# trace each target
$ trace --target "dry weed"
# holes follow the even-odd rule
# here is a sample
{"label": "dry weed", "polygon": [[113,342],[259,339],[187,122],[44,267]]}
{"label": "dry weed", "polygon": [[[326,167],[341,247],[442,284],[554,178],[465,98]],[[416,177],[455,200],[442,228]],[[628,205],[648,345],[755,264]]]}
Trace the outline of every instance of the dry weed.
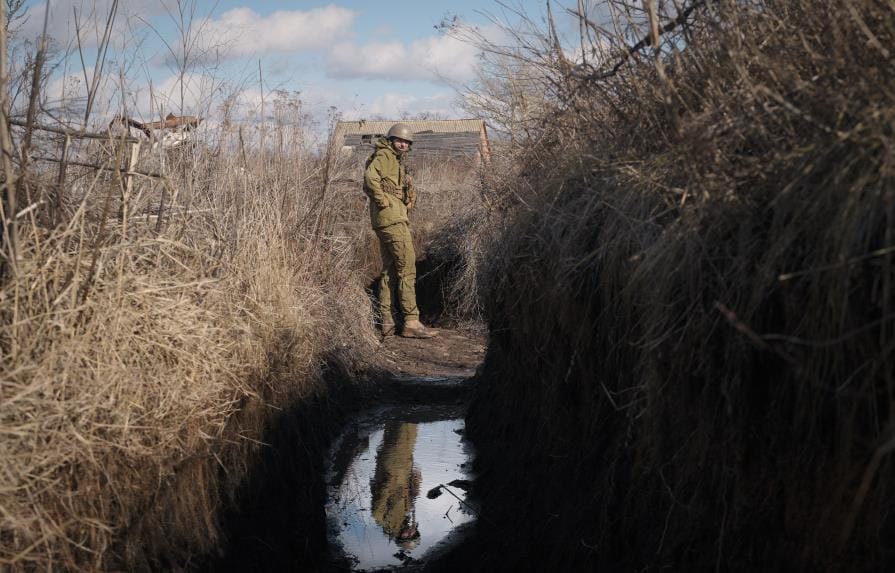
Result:
{"label": "dry weed", "polygon": [[[0,563],[14,570],[61,568],[75,570],[180,568],[191,558],[211,550],[218,537],[217,521],[226,492],[234,490],[259,449],[268,413],[319,390],[322,360],[337,355],[350,364],[374,341],[362,281],[354,274],[351,241],[324,224],[332,206],[322,191],[329,184],[325,164],[310,155],[299,140],[274,150],[263,148],[235,153],[236,127],[211,146],[141,160],[140,168],[165,173],[162,179],[137,178],[124,203],[121,174],[73,166],[68,170],[57,227],[46,228],[41,210],[21,222],[14,264],[8,256],[1,301],[0,456],[4,486],[0,492]],[[32,168],[27,194],[52,197],[55,169]],[[102,145],[92,143],[94,159],[103,155]]]}
{"label": "dry weed", "polygon": [[[490,291],[485,302],[493,339],[488,364],[492,382],[479,405],[493,432],[536,444],[552,471],[543,478],[557,484],[535,505],[551,515],[587,515],[558,521],[531,519],[533,534],[572,541],[542,556],[571,569],[599,561],[631,568],[649,566],[871,570],[891,562],[891,458],[895,408],[892,266],[895,207],[892,157],[895,81],[888,52],[895,43],[895,14],[887,2],[771,0],[760,2],[694,2],[690,13],[660,1],[661,51],[626,49],[626,38],[650,37],[647,14],[614,4],[622,36],[606,34],[598,58],[572,64],[548,33],[541,61],[551,72],[550,93],[558,107],[522,159],[531,166],[503,196],[515,197],[513,218],[486,261]],[[574,499],[563,494],[573,484],[591,484]],[[626,13],[635,27],[623,27]]]}

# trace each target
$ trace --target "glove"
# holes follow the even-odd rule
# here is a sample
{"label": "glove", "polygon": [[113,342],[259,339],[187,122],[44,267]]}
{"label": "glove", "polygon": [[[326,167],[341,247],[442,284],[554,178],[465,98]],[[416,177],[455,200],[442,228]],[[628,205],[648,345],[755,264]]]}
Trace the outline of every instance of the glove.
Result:
{"label": "glove", "polygon": [[[397,196],[397,192],[395,184],[390,180],[384,178],[381,182],[381,187],[383,192],[387,195]],[[378,207],[382,209],[388,208],[390,206],[387,199],[383,198],[383,203],[377,203]]]}
{"label": "glove", "polygon": [[394,183],[390,180],[386,179],[382,179],[381,186],[384,193],[400,198],[401,194]]}

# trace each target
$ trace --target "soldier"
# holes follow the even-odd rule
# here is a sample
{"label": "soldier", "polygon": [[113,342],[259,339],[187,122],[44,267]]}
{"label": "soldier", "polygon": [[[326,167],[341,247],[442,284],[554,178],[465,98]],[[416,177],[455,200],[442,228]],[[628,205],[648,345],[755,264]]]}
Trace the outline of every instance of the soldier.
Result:
{"label": "soldier", "polygon": [[391,421],[386,423],[382,443],[377,453],[374,477],[370,480],[371,492],[371,501],[370,512],[375,521],[382,529],[385,534],[406,550],[412,549],[419,543],[420,533],[415,514],[415,504],[419,494],[422,477],[420,470],[414,463],[413,456],[418,430],[417,424],[404,422]]}
{"label": "soldier", "polygon": [[413,141],[413,133],[407,124],[397,123],[390,128],[386,138],[380,138],[376,143],[376,149],[368,161],[364,177],[364,192],[370,197],[370,211],[372,226],[378,236],[383,267],[379,282],[379,308],[383,336],[394,335],[395,325],[392,315],[392,297],[394,292],[403,320],[401,336],[415,338],[433,338],[438,332],[427,328],[419,320],[419,312],[416,302],[415,287],[416,273],[414,248],[409,227],[408,211],[413,208],[416,198],[415,190],[403,164],[405,154],[409,151]]}

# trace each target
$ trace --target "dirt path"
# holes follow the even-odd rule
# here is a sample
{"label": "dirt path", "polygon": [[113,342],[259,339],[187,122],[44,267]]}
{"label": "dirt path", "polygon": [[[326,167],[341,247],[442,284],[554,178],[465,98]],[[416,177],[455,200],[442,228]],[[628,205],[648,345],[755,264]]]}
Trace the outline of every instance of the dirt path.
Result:
{"label": "dirt path", "polygon": [[486,342],[485,336],[468,330],[439,329],[439,336],[433,339],[412,339],[395,336],[385,338],[381,346],[383,361],[382,366],[396,378],[471,378],[484,357]]}
{"label": "dirt path", "polygon": [[[432,423],[458,422],[460,429],[476,383],[476,369],[485,357],[486,337],[472,330],[439,328],[439,336],[432,339],[411,339],[394,336],[382,339],[377,354],[376,367],[367,386],[362,409],[347,420],[340,444],[365,443],[354,438],[364,433],[358,429],[372,426],[383,430],[390,424],[414,427],[414,441],[418,429]],[[362,534],[367,544],[363,548],[353,547],[349,541],[348,549],[341,549],[341,538],[330,538],[331,548],[330,561],[332,570],[352,570],[359,557],[351,551],[360,551],[364,559],[373,559],[378,565],[363,564],[362,571],[431,571],[474,531],[471,521],[459,527],[432,524],[431,519],[423,528],[425,536],[434,535],[436,540],[419,551],[405,554],[394,541],[384,540],[376,526]],[[455,471],[465,479],[469,476],[459,469],[460,465],[470,463],[467,457],[455,459],[457,467],[443,467],[451,438],[444,442],[432,442],[435,438],[431,436],[412,452],[419,458],[408,458],[421,476],[441,475],[445,472]],[[430,514],[434,497],[419,492],[411,494],[413,507],[421,508],[421,516]],[[332,468],[347,467],[349,460],[340,453],[347,450],[342,445],[332,459]],[[386,554],[398,558],[391,566],[379,565]],[[362,454],[380,456],[381,447]],[[338,484],[342,482],[343,478],[331,478],[329,482]],[[468,443],[457,451],[469,452]],[[349,514],[338,522],[352,520]],[[453,440],[459,440],[458,436],[448,432]],[[359,491],[352,490],[351,496],[360,495]],[[368,509],[359,509],[359,516]]]}

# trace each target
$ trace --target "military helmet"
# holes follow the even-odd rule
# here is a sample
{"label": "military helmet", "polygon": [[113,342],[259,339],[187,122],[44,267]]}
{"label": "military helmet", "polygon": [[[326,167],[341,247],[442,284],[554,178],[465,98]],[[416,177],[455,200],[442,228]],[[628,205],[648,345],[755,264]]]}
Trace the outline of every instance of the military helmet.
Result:
{"label": "military helmet", "polygon": [[413,132],[408,124],[404,123],[395,123],[389,130],[387,136],[388,139],[397,138],[403,139],[410,142],[413,142]]}

